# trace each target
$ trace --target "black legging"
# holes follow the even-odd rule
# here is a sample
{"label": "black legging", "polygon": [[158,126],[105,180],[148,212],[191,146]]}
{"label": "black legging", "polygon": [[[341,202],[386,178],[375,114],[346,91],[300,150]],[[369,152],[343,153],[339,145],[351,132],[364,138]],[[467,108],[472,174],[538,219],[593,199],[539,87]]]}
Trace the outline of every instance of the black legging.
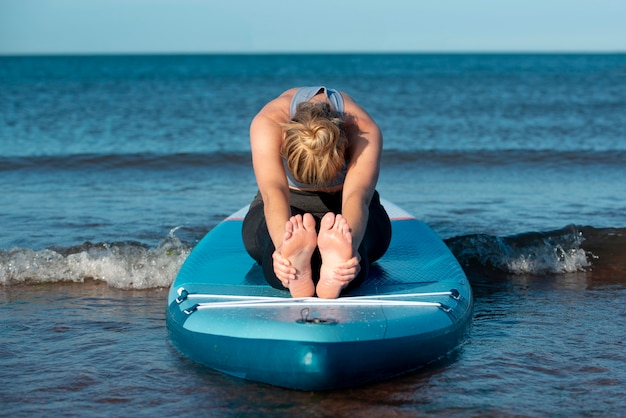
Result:
{"label": "black legging", "polygon": [[[272,287],[283,290],[285,289],[281,282],[274,273],[272,255],[275,249],[267,228],[264,213],[264,205],[259,192],[252,202],[243,223],[242,234],[245,247],[247,251],[253,259],[262,265],[265,279]],[[378,192],[374,192],[369,208],[369,215],[366,230],[358,251],[361,258],[361,270],[357,277],[350,283],[346,290],[359,286],[368,275],[369,265],[384,255],[389,245],[391,238],[391,225],[388,215],[380,202]],[[342,191],[329,193],[323,192],[309,192],[290,189],[290,203],[292,215],[298,214],[311,213],[316,221],[316,229],[319,233],[320,219],[328,212],[341,213]],[[317,248],[312,257],[313,280],[315,285],[319,279],[319,269],[321,265],[321,257]]]}

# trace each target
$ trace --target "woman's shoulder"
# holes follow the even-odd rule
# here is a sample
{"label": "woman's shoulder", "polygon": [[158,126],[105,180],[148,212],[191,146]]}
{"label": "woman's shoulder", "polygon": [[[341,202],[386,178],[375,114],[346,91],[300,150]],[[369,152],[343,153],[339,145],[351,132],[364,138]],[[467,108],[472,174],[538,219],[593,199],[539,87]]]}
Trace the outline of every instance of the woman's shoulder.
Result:
{"label": "woman's shoulder", "polygon": [[283,92],[278,96],[279,98],[284,97],[288,97],[290,100],[296,92],[301,88],[299,87],[294,87]]}
{"label": "woman's shoulder", "polygon": [[277,97],[268,102],[259,112],[254,119],[268,119],[280,123],[289,122],[289,111],[291,100],[298,88],[294,88],[283,92]]}

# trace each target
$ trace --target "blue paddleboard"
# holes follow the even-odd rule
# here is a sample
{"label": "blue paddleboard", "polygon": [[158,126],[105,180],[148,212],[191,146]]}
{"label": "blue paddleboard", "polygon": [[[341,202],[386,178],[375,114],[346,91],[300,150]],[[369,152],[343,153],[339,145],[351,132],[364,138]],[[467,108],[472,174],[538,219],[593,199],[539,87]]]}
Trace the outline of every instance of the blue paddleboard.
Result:
{"label": "blue paddleboard", "polygon": [[265,282],[261,268],[245,251],[241,236],[242,222],[248,207],[243,208],[226,219],[208,233],[193,250],[181,268],[168,294],[166,321],[171,341],[184,354],[199,363],[233,376],[287,388],[303,390],[325,390],[349,387],[388,378],[417,369],[451,352],[465,339],[471,320],[473,301],[470,285],[460,265],[442,240],[425,224],[390,202],[382,201],[391,219],[392,241],[386,254],[370,267],[369,276],[361,286],[335,300],[312,298],[291,298],[289,292],[272,288]]}

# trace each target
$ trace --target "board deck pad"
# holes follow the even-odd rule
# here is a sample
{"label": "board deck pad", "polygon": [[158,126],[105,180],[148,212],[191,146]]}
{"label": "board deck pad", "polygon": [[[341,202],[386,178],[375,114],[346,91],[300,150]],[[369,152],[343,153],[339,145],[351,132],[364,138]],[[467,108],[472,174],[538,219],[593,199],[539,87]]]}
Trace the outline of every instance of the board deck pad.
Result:
{"label": "board deck pad", "polygon": [[[382,258],[371,266],[369,276],[360,287],[353,290],[351,294],[370,294],[374,291],[384,293],[384,287],[393,286],[395,291],[403,284],[411,284],[439,282],[443,279],[447,281],[465,281],[465,275],[455,259],[441,240],[427,225],[418,221],[404,210],[388,202],[382,201],[392,221],[392,241],[388,250]],[[246,253],[241,237],[241,223],[248,207],[236,212],[215,228],[212,236],[208,236],[199,243],[187,261],[188,265],[179,274],[176,281],[180,283],[186,281],[226,287],[233,286],[236,294],[242,294],[241,286],[254,286],[269,287],[263,276],[261,267]],[[290,293],[283,291],[273,292],[270,287],[259,292],[279,296],[290,297]],[[402,221],[411,221],[410,228]],[[415,245],[416,240],[424,245]]]}

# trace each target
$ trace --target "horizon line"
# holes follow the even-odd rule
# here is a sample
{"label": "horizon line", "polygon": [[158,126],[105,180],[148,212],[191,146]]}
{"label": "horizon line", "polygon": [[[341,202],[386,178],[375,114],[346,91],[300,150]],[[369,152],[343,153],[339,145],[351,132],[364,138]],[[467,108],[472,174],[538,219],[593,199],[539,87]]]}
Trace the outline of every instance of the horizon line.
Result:
{"label": "horizon line", "polygon": [[372,51],[306,51],[131,51],[89,52],[85,51],[49,52],[0,52],[0,58],[11,57],[51,57],[100,56],[175,56],[230,55],[234,56],[255,55],[617,55],[626,54],[626,49],[622,50],[424,50]]}

